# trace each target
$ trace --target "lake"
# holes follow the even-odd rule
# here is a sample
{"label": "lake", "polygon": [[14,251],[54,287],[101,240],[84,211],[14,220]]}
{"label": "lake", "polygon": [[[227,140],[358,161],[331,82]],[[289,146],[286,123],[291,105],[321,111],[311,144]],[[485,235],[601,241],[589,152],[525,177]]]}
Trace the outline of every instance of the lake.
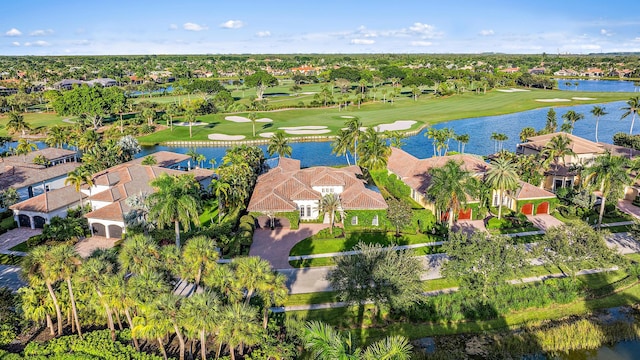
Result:
{"label": "lake", "polygon": [[[640,92],[640,86],[634,86],[634,81],[614,80],[587,80],[565,79],[556,79],[558,85],[557,87],[559,90],[574,91],[609,92]],[[572,85],[566,85],[566,83],[570,83]],[[578,83],[577,87],[573,84]]]}

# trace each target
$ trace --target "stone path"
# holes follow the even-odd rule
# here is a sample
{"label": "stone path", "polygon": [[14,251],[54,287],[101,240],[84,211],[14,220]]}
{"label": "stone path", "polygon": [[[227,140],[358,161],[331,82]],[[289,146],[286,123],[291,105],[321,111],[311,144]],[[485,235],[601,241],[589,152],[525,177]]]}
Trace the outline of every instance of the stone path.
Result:
{"label": "stone path", "polygon": [[633,205],[631,201],[627,200],[619,200],[617,204],[617,208],[626,213],[632,216],[637,219],[640,219],[640,207]]}

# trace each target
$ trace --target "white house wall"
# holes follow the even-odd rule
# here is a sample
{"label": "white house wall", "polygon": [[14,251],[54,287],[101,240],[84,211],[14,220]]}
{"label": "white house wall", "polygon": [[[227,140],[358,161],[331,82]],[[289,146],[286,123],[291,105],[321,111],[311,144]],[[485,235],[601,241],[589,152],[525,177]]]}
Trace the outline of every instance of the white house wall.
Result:
{"label": "white house wall", "polygon": [[[45,181],[43,186],[42,182],[35,184],[31,185],[33,195],[31,196],[33,197],[44,193],[44,187],[45,186],[49,188],[49,191],[61,188],[65,186],[64,182],[66,181],[67,175],[61,175],[61,176],[47,180]],[[21,188],[17,189],[20,201],[26,200],[30,198],[29,193],[29,185]]]}
{"label": "white house wall", "polygon": [[[297,209],[298,213],[301,207],[304,207],[305,211],[305,216],[301,216],[301,219],[317,219],[319,215],[319,202],[315,200],[295,200],[294,203],[296,203],[298,210]],[[311,216],[307,216],[307,206],[310,206],[311,212]]]}
{"label": "white house wall", "polygon": [[313,186],[312,189],[322,194],[323,196],[330,193],[341,194],[343,191],[343,186]]}

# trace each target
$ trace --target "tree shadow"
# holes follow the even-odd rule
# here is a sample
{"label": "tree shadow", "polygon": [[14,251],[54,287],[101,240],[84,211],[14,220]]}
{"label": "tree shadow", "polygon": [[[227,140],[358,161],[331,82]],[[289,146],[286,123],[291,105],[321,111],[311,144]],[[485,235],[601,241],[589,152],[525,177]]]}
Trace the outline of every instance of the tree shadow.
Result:
{"label": "tree shadow", "polygon": [[262,124],[262,129],[267,129],[273,127],[273,124],[271,123],[267,123],[263,125]]}

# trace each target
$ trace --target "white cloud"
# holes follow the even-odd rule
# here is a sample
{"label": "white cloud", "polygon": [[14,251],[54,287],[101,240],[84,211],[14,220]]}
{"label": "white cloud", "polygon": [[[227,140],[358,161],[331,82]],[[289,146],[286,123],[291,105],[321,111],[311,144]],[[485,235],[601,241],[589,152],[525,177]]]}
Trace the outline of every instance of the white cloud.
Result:
{"label": "white cloud", "polygon": [[169,27],[170,30],[177,30],[178,28],[177,24],[170,24]]}
{"label": "white cloud", "polygon": [[351,44],[360,45],[370,45],[375,43],[375,40],[369,39],[352,39],[351,42]]}
{"label": "white cloud", "polygon": [[243,21],[239,20],[229,20],[225,22],[221,24],[220,23],[220,27],[230,29],[237,29],[241,28],[245,26],[245,24]]}
{"label": "white cloud", "polygon": [[12,42],[12,46],[20,47],[19,46],[21,45],[20,42],[14,41],[16,42]]}
{"label": "white cloud", "polygon": [[183,26],[184,30],[191,31],[201,31],[208,30],[208,26],[204,25],[200,25],[195,23],[187,22],[188,23],[184,23]]}
{"label": "white cloud", "polygon": [[54,31],[52,29],[48,29],[46,30],[35,30],[30,33],[30,36],[44,36],[48,35],[53,34]]}
{"label": "white cloud", "polygon": [[411,26],[410,25],[409,30],[414,33],[419,35],[424,38],[432,38],[441,35],[437,32],[435,27],[431,25],[418,22],[417,22]]}
{"label": "white cloud", "polygon": [[51,44],[45,41],[39,40],[38,41],[32,42],[25,42],[24,45],[26,47],[31,47],[29,46],[38,47],[43,47],[50,46]]}
{"label": "white cloud", "polygon": [[635,42],[640,42],[640,37],[636,37],[636,38],[631,41]]}
{"label": "white cloud", "polygon": [[413,41],[409,43],[411,44],[409,45],[414,46],[429,46],[433,45],[433,43],[428,41]]}
{"label": "white cloud", "polygon": [[271,32],[269,31],[260,31],[256,33],[256,36],[263,38],[264,37],[269,37],[271,36]]}
{"label": "white cloud", "polygon": [[601,35],[606,36],[612,36],[615,34],[610,31],[606,29],[601,29],[600,32]]}
{"label": "white cloud", "polygon": [[4,34],[7,36],[18,36],[22,35],[22,32],[15,28],[13,28],[9,30]]}
{"label": "white cloud", "polygon": [[494,30],[490,29],[482,29],[479,34],[482,36],[491,36],[495,34]]}

